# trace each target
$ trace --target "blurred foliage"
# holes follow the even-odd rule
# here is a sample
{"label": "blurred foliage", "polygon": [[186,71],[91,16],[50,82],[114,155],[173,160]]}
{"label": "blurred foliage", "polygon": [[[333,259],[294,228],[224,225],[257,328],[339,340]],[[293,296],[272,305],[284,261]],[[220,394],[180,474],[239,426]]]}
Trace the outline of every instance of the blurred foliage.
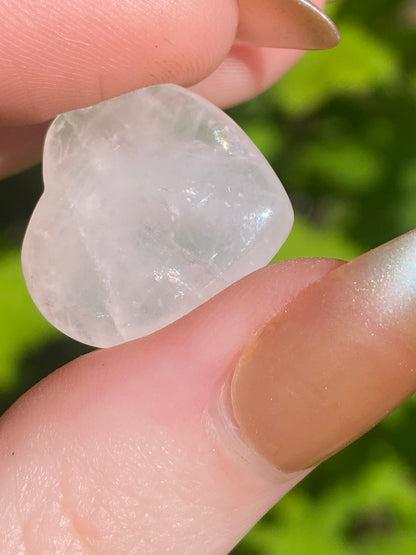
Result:
{"label": "blurred foliage", "polygon": [[[332,51],[308,53],[295,68],[275,86],[260,97],[230,112],[265,154],[285,185],[295,207],[296,221],[293,232],[277,257],[326,256],[349,259],[416,226],[416,4],[415,0],[339,0],[328,8],[340,28],[342,37],[341,45]],[[416,400],[412,399],[371,432],[317,469],[274,508],[232,553],[242,555],[408,555],[416,552],[416,444],[413,430],[416,419]],[[63,337],[42,318],[32,304],[23,284],[19,252],[25,226],[42,188],[39,167],[4,182],[0,210],[0,410],[4,410],[24,391],[49,372],[88,349]]]}

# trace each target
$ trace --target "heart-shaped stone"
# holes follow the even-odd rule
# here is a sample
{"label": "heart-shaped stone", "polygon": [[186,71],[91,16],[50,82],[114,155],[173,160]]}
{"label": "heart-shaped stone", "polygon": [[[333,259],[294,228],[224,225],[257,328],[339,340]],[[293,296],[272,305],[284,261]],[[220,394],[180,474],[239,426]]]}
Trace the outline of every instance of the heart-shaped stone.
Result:
{"label": "heart-shaped stone", "polygon": [[248,137],[226,114],[196,94],[175,85],[158,85],[127,94],[91,107],[66,113],[56,118],[47,134],[44,153],[44,192],[29,223],[22,251],[23,268],[29,291],[40,310],[51,323],[66,334],[82,342],[96,346],[107,347],[148,334],[178,319],[232,283],[268,262],[288,236],[293,220],[292,208],[282,185],[265,159]]}

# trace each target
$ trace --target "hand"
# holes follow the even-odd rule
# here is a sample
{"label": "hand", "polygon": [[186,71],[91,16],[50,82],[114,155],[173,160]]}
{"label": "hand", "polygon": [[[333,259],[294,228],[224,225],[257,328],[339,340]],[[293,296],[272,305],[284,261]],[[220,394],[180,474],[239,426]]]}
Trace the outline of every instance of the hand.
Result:
{"label": "hand", "polygon": [[[309,468],[364,432],[415,389],[411,291],[415,238],[414,233],[348,265],[329,260],[298,260],[271,266],[239,282],[188,316],[152,336],[78,359],[50,376],[22,398],[2,419],[2,440],[0,456],[1,525],[0,553],[73,553],[226,553],[266,510],[308,472]],[[241,81],[225,69],[234,59],[226,57],[221,68],[196,86],[227,104],[256,93],[283,69],[294,52],[264,50],[241,45],[233,47]],[[87,70],[76,85],[67,83],[58,95],[48,92],[49,104],[39,94],[21,122],[36,121],[28,113],[44,114],[39,120],[79,104],[64,104],[48,111],[48,106],[63,101],[67,90],[77,97]],[[250,58],[265,61],[246,68]],[[84,100],[87,104],[99,100],[99,95]],[[263,78],[254,84],[255,71]],[[148,84],[144,79],[131,87]]]}
{"label": "hand", "polygon": [[[266,40],[266,46],[280,46],[322,48],[335,45],[338,39],[336,28],[317,10],[310,10],[307,1],[297,2],[290,0],[257,0],[254,14],[251,1],[240,0],[241,11],[236,0],[166,0],[162,2],[91,0],[83,3],[23,0],[17,3],[3,2],[0,6],[0,154],[0,179],[40,161],[43,138],[51,118],[62,112],[96,103],[102,100],[142,87],[163,82],[172,82],[192,88],[223,108],[241,102],[258,94],[279,78],[301,55],[301,51],[252,46]],[[322,6],[323,0],[315,3]]]}

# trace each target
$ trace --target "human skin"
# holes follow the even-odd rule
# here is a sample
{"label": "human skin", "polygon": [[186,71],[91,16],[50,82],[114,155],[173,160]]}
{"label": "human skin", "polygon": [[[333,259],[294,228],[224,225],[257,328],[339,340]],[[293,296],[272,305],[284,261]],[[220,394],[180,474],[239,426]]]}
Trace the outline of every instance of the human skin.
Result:
{"label": "human skin", "polygon": [[[283,317],[293,300],[298,315],[303,291],[316,282],[325,290],[325,279],[344,263],[333,260],[310,259],[285,262],[265,268],[240,281],[181,320],[148,337],[81,357],[50,375],[17,401],[0,422],[0,553],[124,553],[225,554],[281,496],[308,473],[310,465],[320,461],[303,459],[300,470],[291,458],[289,474],[266,461],[257,451],[252,438],[241,433],[231,406],[230,381],[235,391],[233,402],[237,406],[238,384],[235,368],[241,368],[241,358],[269,321]],[[60,2],[58,14],[55,2],[22,2],[17,6],[0,3],[0,74],[9,76],[0,82],[0,119],[5,125],[0,129],[1,167],[4,176],[37,160],[47,120],[63,110],[84,106],[141,86],[168,80],[187,85],[224,107],[243,101],[264,90],[298,59],[300,51],[243,45],[236,35],[239,15],[237,1],[216,0],[172,2],[136,3],[124,2],[117,4],[102,1],[86,13],[84,3]],[[360,354],[360,365],[372,368],[384,345],[390,349],[382,359],[402,369],[416,364],[416,356],[408,342],[397,341],[399,323],[383,332],[383,343],[368,340],[367,350]],[[396,405],[413,390],[409,372],[393,373],[389,379],[402,382]],[[334,341],[328,332],[314,344],[322,360]],[[373,420],[365,413],[366,427],[376,423],[384,409],[378,405]],[[403,308],[399,304],[392,309],[400,324]],[[333,297],[330,314],[336,313],[340,296]],[[359,414],[355,413],[357,433],[363,433]],[[18,38],[11,45],[10,21]],[[358,322],[368,329],[367,311]],[[377,311],[378,304],[366,306],[370,315]],[[384,368],[384,387],[388,388],[389,372]],[[344,288],[350,290],[354,277],[350,277]],[[52,27],[55,21],[66,21],[64,26]],[[291,420],[284,431],[290,436]],[[326,443],[321,456],[329,455]]]}

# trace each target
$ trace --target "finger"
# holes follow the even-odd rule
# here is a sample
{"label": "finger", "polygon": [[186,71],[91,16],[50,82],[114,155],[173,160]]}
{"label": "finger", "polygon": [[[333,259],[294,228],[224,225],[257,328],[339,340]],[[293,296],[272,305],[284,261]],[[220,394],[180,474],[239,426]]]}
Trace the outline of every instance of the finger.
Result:
{"label": "finger", "polygon": [[80,550],[107,553],[135,551],[189,553],[226,553],[254,522],[315,464],[371,427],[416,389],[414,333],[416,323],[414,306],[416,238],[415,231],[348,264],[318,260],[290,261],[266,268],[242,280],[182,320],[149,337],[79,359],[41,383],[12,408],[2,422],[3,443],[1,455],[2,518],[4,553],[17,552],[21,539],[45,553],[69,544]]}
{"label": "finger", "polygon": [[75,551],[108,554],[134,552],[151,553],[225,554],[253,524],[300,476],[278,476],[273,484],[255,454],[242,461],[239,448],[235,450],[220,419],[219,392],[242,351],[256,332],[298,291],[336,266],[338,262],[317,260],[272,266],[242,281],[176,324],[152,336],[76,360],[40,383],[12,407],[2,420],[2,442],[0,452],[0,552],[6,554],[27,550],[39,553],[62,552],[67,544]]}
{"label": "finger", "polygon": [[63,111],[96,103],[106,98],[155,83],[172,81],[184,85],[197,82],[215,69],[224,58],[233,43],[238,21],[238,8],[236,0],[167,0],[160,2],[132,2],[125,0],[115,3],[110,0],[89,0],[85,2],[56,2],[52,0],[37,2],[23,0],[17,3],[1,2],[0,7],[0,106],[0,121],[3,125],[30,123],[45,121]]}
{"label": "finger", "polygon": [[[299,48],[325,48],[334,46],[338,40],[338,33],[333,23],[317,8],[306,0],[262,0],[256,3],[240,0],[240,14],[237,0],[191,0],[155,2],[131,2],[123,0],[115,4],[109,0],[91,0],[82,3],[45,1],[37,3],[27,1],[17,3],[1,3],[0,8],[0,125],[36,123],[47,120],[64,111],[93,104],[105,99],[148,85],[164,82],[173,82],[184,86],[197,83],[213,72],[225,58],[238,33],[237,39],[251,45]],[[256,76],[261,69],[255,63],[252,70]],[[323,0],[318,0],[316,5],[323,6]],[[219,106],[224,104],[219,97]]]}
{"label": "finger", "polygon": [[254,3],[249,0],[240,0],[239,28],[236,43],[218,69],[191,88],[224,109],[246,101],[256,96],[268,88],[274,83],[297,62],[303,53],[299,48],[331,48],[339,42],[339,35],[335,26],[318,8],[323,8],[326,0],[315,0],[316,7],[305,0],[264,0]]}
{"label": "finger", "polygon": [[190,88],[224,109],[246,101],[256,96],[268,88],[274,83],[300,59],[302,52],[298,50],[261,48],[239,45],[234,45],[229,54],[217,70],[195,85]]}
{"label": "finger", "polygon": [[416,329],[416,229],[339,268],[305,290],[264,328],[240,360],[233,378],[232,391],[234,414],[243,432],[266,458],[281,469],[291,472],[317,464],[367,431],[416,390],[416,346],[414,341]]}

